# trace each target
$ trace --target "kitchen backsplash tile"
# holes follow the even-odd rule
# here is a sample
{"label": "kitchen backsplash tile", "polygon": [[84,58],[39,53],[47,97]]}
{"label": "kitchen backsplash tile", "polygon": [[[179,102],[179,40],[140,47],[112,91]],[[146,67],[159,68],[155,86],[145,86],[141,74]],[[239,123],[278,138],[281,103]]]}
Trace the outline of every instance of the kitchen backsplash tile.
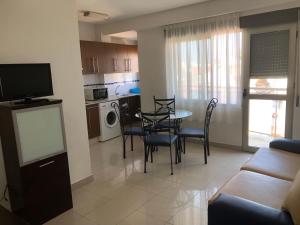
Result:
{"label": "kitchen backsplash tile", "polygon": [[83,76],[84,82],[84,86],[99,84],[104,84],[104,77],[103,75],[93,74],[88,74],[90,75],[85,75]]}
{"label": "kitchen backsplash tile", "polygon": [[104,87],[108,88],[108,95],[115,95],[117,90],[117,93],[121,95],[126,94],[128,94],[130,89],[132,88],[139,87],[139,74],[137,73],[113,73],[115,74],[94,75],[96,74],[86,75],[83,76],[84,80],[84,88],[91,88],[95,87],[99,88]]}

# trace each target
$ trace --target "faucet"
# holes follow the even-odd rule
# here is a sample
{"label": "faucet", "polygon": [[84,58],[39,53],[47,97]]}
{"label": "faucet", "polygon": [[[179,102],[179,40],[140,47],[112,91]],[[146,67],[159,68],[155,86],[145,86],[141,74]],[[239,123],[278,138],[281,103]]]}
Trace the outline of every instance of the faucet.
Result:
{"label": "faucet", "polygon": [[117,91],[121,85],[117,85],[115,89],[115,95],[118,96],[119,95],[119,91],[118,93]]}

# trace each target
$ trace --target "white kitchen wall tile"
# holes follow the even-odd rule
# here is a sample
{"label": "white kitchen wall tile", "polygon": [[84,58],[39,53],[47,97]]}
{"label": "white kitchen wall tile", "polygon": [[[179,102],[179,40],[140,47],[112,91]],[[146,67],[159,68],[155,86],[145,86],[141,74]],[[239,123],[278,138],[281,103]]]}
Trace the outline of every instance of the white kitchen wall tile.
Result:
{"label": "white kitchen wall tile", "polygon": [[93,74],[89,75],[84,75],[84,82],[85,88],[101,88],[105,87],[108,88],[108,95],[115,95],[116,93],[116,88],[118,88],[117,90],[118,94],[123,95],[125,95],[129,93],[131,88],[139,87],[139,74],[137,73],[115,73],[113,74],[109,74],[97,75]]}
{"label": "white kitchen wall tile", "polygon": [[104,83],[104,76],[102,75],[95,74],[91,74],[89,75],[83,75],[84,83],[84,85],[102,84]]}

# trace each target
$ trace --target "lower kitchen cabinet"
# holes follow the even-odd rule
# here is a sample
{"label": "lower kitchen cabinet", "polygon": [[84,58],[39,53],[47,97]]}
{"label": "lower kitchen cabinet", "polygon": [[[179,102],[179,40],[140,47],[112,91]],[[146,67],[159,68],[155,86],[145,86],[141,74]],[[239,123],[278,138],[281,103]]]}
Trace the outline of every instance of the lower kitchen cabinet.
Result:
{"label": "lower kitchen cabinet", "polygon": [[99,110],[99,105],[97,104],[93,104],[91,105],[87,105],[86,107],[87,123],[88,131],[88,135],[89,139],[94,138],[100,136],[100,127]]}
{"label": "lower kitchen cabinet", "polygon": [[140,119],[135,116],[136,113],[140,111],[141,105],[140,97],[139,95],[135,95],[135,96],[126,97],[119,99],[119,104],[121,105],[125,103],[129,104],[128,105],[128,109],[130,117],[130,121],[128,121],[128,125],[129,124],[139,121]]}

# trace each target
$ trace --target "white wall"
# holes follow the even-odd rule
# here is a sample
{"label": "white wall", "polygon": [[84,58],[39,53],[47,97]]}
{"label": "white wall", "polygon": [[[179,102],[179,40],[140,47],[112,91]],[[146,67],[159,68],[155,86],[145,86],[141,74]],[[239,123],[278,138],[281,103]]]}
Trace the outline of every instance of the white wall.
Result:
{"label": "white wall", "polygon": [[131,30],[138,30],[149,29],[154,28],[160,26],[188,21],[204,18],[221,15],[232,13],[241,12],[241,13],[250,12],[246,14],[254,14],[257,10],[264,11],[287,8],[295,7],[300,5],[299,0],[231,0],[214,0],[187,6],[165,11],[159,12],[137,17],[104,24],[101,27],[102,33],[107,34],[116,33]]}
{"label": "white wall", "polygon": [[166,88],[165,65],[165,53],[164,30],[160,27],[158,28],[150,29],[148,30],[138,31],[138,45],[139,67],[140,80],[141,92],[141,101],[143,110],[149,110],[153,109],[153,97],[154,95],[163,97],[166,96]]}
{"label": "white wall", "polygon": [[78,24],[79,28],[79,36],[80,40],[93,41],[97,41],[98,39],[97,31],[96,28],[97,26],[95,24],[83,22],[79,22]]}
{"label": "white wall", "polygon": [[[23,63],[50,62],[52,70],[54,92],[55,94],[54,98],[59,98],[63,99],[64,116],[71,178],[72,183],[79,181],[91,175],[91,169],[88,138],[87,134],[86,117],[83,90],[83,80],[81,72],[81,66],[78,27],[76,9],[74,0],[28,0],[24,1],[12,0],[0,0],[0,25],[1,29],[0,42],[0,63]],[[3,182],[0,182],[0,188],[1,194],[3,189]]]}
{"label": "white wall", "polygon": [[112,43],[125,44],[132,45],[136,45],[137,43],[137,41],[128,39],[115,37],[107,35],[103,35],[101,31],[101,27],[102,26],[91,23],[84,22],[80,22],[78,23],[79,29],[79,36],[80,40],[91,41],[98,41]]}

